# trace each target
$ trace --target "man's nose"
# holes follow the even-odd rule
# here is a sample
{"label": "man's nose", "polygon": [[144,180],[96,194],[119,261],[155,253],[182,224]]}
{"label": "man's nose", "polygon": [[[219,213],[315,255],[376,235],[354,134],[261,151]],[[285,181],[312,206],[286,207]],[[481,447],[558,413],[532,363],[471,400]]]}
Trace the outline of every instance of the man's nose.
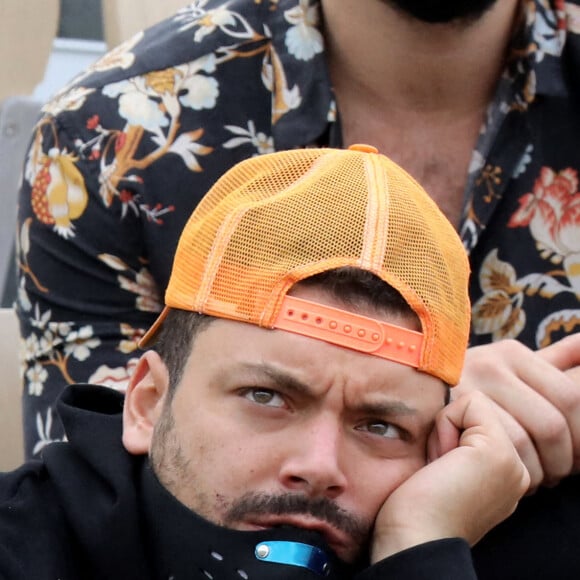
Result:
{"label": "man's nose", "polygon": [[287,453],[280,470],[280,480],[285,487],[292,491],[299,491],[310,496],[322,496],[330,498],[335,498],[345,491],[347,484],[347,478],[343,468],[344,435],[340,423],[331,419],[322,419],[313,422],[300,430],[289,444]]}

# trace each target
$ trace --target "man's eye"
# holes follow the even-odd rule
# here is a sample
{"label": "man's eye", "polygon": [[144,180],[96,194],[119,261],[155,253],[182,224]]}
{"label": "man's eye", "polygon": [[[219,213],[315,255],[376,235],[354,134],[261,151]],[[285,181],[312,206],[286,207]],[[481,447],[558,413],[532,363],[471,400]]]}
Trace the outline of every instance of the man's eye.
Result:
{"label": "man's eye", "polygon": [[361,431],[365,431],[371,434],[388,439],[404,439],[404,433],[400,428],[390,423],[381,421],[374,421],[359,425],[357,429]]}
{"label": "man's eye", "polygon": [[248,389],[244,394],[245,398],[254,403],[265,406],[276,407],[282,407],[286,404],[284,400],[275,390],[254,388],[252,389]]}

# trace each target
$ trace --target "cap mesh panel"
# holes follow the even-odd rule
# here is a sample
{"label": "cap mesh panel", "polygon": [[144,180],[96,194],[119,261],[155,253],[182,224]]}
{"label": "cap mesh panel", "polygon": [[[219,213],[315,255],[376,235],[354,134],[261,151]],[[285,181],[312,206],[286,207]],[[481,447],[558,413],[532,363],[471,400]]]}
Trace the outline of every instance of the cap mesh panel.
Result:
{"label": "cap mesh panel", "polygon": [[346,266],[356,266],[368,269],[399,290],[421,320],[425,339],[420,368],[453,384],[457,382],[467,340],[469,313],[467,290],[468,267],[465,252],[453,227],[416,182],[399,167],[381,155],[328,149],[307,149],[257,157],[239,164],[220,179],[199,205],[185,229],[180,241],[166,298],[167,305],[268,326],[272,325],[286,291],[297,281],[326,270]]}

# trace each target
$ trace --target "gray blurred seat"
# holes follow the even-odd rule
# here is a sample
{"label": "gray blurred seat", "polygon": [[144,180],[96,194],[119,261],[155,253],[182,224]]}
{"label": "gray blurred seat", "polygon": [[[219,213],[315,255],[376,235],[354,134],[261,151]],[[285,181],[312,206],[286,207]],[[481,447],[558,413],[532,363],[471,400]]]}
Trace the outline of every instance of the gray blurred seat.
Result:
{"label": "gray blurred seat", "polygon": [[19,0],[1,0],[0,5],[0,20],[2,27],[0,38],[0,134],[0,199],[2,210],[0,214],[0,296],[2,306],[10,305],[14,297],[15,275],[13,256],[18,186],[26,147],[41,104],[33,100],[31,96],[43,77],[57,30],[60,0],[43,0],[39,2],[23,2]]}
{"label": "gray blurred seat", "polygon": [[17,207],[17,194],[22,173],[24,157],[34,124],[42,105],[31,97],[23,96],[6,98],[0,105],[0,192],[2,207],[0,214],[0,277],[1,283],[0,288],[2,297],[1,306],[7,307],[11,306],[15,297],[16,285],[16,271],[14,255],[14,241]]}
{"label": "gray blurred seat", "polygon": [[1,411],[0,418],[0,471],[11,470],[23,462],[23,440],[21,412],[21,385],[19,355],[19,334],[16,316],[12,309],[2,308],[0,312],[0,366],[2,377],[0,384],[0,407]]}

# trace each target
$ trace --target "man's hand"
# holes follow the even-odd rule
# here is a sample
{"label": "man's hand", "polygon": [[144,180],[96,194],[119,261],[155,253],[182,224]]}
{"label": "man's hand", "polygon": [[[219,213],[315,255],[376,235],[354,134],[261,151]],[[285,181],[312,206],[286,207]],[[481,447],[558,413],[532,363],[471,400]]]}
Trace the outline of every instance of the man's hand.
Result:
{"label": "man's hand", "polygon": [[508,340],[469,349],[460,385],[451,390],[453,397],[472,391],[482,391],[494,402],[503,424],[530,473],[531,478],[530,493],[541,485],[554,485],[565,476],[580,471],[580,333],[570,336],[539,351],[533,351],[514,340]]}
{"label": "man's hand", "polygon": [[457,398],[439,413],[428,446],[429,463],[414,474],[391,494],[381,509],[376,519],[372,543],[371,559],[373,563],[404,549],[433,540],[452,537],[462,537],[472,545],[491,529],[511,514],[515,509],[519,500],[529,487],[529,476],[490,401],[482,394],[476,392]]}

